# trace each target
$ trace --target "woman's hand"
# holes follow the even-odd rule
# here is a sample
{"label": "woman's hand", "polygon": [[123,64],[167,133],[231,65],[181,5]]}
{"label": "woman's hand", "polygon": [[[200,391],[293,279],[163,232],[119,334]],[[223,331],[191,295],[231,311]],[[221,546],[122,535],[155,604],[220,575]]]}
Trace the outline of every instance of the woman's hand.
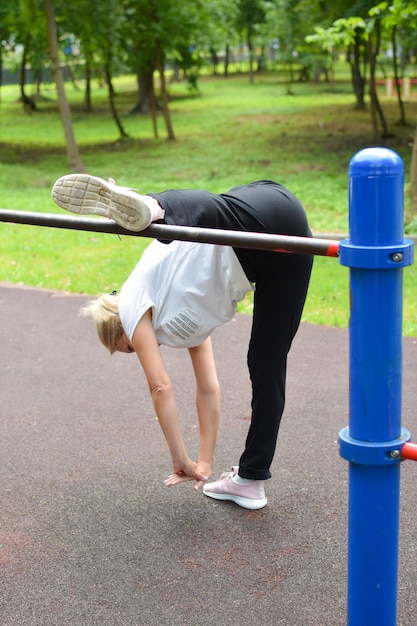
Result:
{"label": "woman's hand", "polygon": [[191,461],[189,461],[179,466],[174,466],[174,473],[169,476],[164,482],[166,486],[172,486],[189,481],[196,481],[194,488],[195,490],[199,490],[203,483],[207,481],[211,474],[211,464],[203,462],[196,463]]}

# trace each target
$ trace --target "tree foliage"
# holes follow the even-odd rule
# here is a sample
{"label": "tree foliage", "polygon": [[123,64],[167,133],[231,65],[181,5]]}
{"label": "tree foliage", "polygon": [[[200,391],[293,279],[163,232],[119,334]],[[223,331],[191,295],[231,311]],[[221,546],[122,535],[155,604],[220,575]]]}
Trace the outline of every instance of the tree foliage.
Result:
{"label": "tree foliage", "polygon": [[[388,134],[383,111],[375,86],[377,71],[394,76],[402,125],[408,123],[399,85],[406,67],[415,61],[417,53],[417,0],[390,0],[378,3],[373,0],[336,0],[329,2],[317,0],[101,0],[54,0],[54,5],[59,61],[71,80],[85,89],[85,111],[94,112],[90,86],[93,76],[107,84],[110,107],[120,138],[128,138],[117,109],[113,80],[116,75],[128,72],[137,76],[137,102],[133,112],[150,112],[155,136],[159,134],[157,126],[158,112],[162,112],[168,139],[175,139],[169,108],[167,69],[173,78],[185,78],[194,92],[198,94],[198,76],[203,64],[210,65],[215,73],[221,69],[228,76],[232,50],[247,61],[250,82],[254,81],[257,70],[267,66],[284,71],[288,94],[293,92],[292,86],[296,80],[331,81],[334,60],[345,54],[351,68],[352,87],[357,107],[364,108],[369,103],[374,134]],[[3,0],[0,4],[0,74],[5,62],[20,67],[21,97],[26,110],[36,108],[36,99],[27,95],[25,88],[26,68],[31,67],[40,88],[43,72],[51,66],[45,12],[48,0]]]}

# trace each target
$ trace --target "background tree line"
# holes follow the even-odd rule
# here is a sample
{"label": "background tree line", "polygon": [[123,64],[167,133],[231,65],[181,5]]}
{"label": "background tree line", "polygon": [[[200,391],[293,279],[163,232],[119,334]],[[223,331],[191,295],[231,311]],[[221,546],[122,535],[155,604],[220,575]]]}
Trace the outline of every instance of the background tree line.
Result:
{"label": "background tree line", "polygon": [[[150,113],[155,137],[158,137],[157,112],[161,112],[169,141],[176,139],[169,111],[167,69],[171,78],[180,76],[188,81],[191,89],[198,89],[198,74],[204,66],[228,76],[233,51],[245,49],[249,82],[255,82],[257,70],[280,70],[290,94],[295,81],[332,81],[334,62],[343,54],[350,65],[352,90],[357,108],[364,108],[369,98],[370,117],[374,139],[390,134],[375,84],[376,74],[394,77],[399,109],[399,123],[409,124],[400,88],[400,79],[414,71],[417,51],[417,0],[393,0],[376,4],[374,0],[335,0],[328,2],[321,0],[70,0],[2,0],[0,7],[0,77],[5,66],[19,68],[21,100],[25,110],[36,111],[36,97],[27,94],[26,69],[31,68],[39,95],[46,68],[52,70],[57,88],[59,108],[64,128],[69,161],[72,168],[82,170],[82,163],[71,131],[71,111],[66,101],[63,74],[64,67],[71,81],[83,80],[85,111],[93,112],[91,81],[97,77],[107,85],[109,106],[121,137],[128,137],[117,109],[113,84],[114,75],[133,73],[137,79],[136,113]],[[411,176],[411,193],[417,205],[417,172]],[[417,170],[417,141],[413,141],[416,155],[411,172]]]}

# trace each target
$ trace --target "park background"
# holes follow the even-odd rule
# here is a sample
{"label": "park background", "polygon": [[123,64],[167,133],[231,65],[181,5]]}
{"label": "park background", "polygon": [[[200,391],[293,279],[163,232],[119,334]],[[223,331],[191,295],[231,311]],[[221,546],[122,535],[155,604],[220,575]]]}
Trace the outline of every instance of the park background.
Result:
{"label": "park background", "polygon": [[[264,178],[275,179],[290,188],[304,204],[314,234],[342,237],[348,233],[348,167],[353,154],[368,146],[384,146],[394,150],[403,158],[405,170],[405,231],[411,236],[417,233],[414,148],[417,105],[415,54],[417,2],[334,2],[329,7],[314,1],[211,0],[203,3],[186,0],[73,1],[4,0],[0,8],[1,71],[0,126],[0,207],[17,211],[60,212],[51,200],[50,191],[55,179],[71,171],[85,171],[149,193],[172,187],[205,188],[218,193],[238,184]],[[92,295],[119,288],[150,240],[7,224],[0,224],[0,281]],[[348,270],[331,259],[316,258],[303,321],[345,327],[349,318]],[[404,334],[417,335],[417,272],[414,265],[404,270]],[[239,311],[251,312],[251,298],[241,304]]]}
{"label": "park background", "polygon": [[[8,626],[42,624],[189,624],[330,625],[345,623],[347,478],[345,462],[337,455],[337,433],[348,419],[348,333],[346,328],[324,328],[316,324],[347,326],[349,312],[348,271],[333,259],[317,258],[303,320],[291,351],[288,372],[288,402],[266,508],[256,513],[214,504],[183,486],[180,496],[162,484],[171,468],[144,379],[122,354],[103,360],[102,347],[78,312],[92,294],[118,289],[149,240],[0,223],[0,285],[2,304],[2,525],[2,615]],[[0,0],[0,207],[17,211],[61,212],[49,196],[55,179],[73,170],[85,170],[147,193],[172,186],[204,187],[216,192],[255,178],[277,178],[301,198],[315,233],[343,236],[348,232],[348,167],[353,154],[368,146],[387,146],[402,156],[405,168],[405,231],[412,236],[417,230],[413,191],[416,108],[415,80],[416,1],[387,3],[302,0]],[[223,393],[223,422],[216,453],[218,471],[237,457],[247,428],[250,401],[245,356],[251,321],[249,315],[240,315],[213,335]],[[416,609],[415,558],[415,463],[402,465],[398,626],[414,625]],[[166,351],[164,357],[178,393],[187,444],[196,443],[192,377],[184,351]],[[404,424],[414,432],[416,338],[403,339]],[[416,269],[405,267],[405,333],[416,335]],[[21,283],[38,289],[13,288]]]}

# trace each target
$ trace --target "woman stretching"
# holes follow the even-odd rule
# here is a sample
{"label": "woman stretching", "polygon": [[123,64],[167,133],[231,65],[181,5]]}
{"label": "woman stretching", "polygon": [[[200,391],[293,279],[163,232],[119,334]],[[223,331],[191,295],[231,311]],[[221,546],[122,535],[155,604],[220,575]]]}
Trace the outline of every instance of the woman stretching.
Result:
{"label": "woman stretching", "polygon": [[[93,315],[100,340],[112,352],[135,352],[145,373],[156,413],[171,454],[173,471],[165,482],[169,486],[186,481],[196,481],[195,490],[204,483],[203,494],[219,500],[230,500],[247,509],[259,509],[267,504],[264,481],[271,477],[270,468],[274,456],[281,417],[284,410],[287,355],[299,324],[307,292],[313,257],[306,255],[234,248],[228,246],[175,241],[168,244],[155,240],[148,247],[121,289],[120,295],[102,295],[83,311]],[[53,186],[53,199],[62,208],[78,214],[94,214],[109,217],[128,230],[141,231],[157,220],[173,225],[279,234],[306,237],[311,236],[303,207],[293,194],[277,182],[262,180],[235,187],[221,195],[202,190],[174,189],[144,196],[93,176],[75,174],[61,177]],[[254,291],[253,321],[247,359],[252,388],[252,416],[244,448],[238,464],[214,482],[206,483],[211,474],[220,413],[219,388],[210,337],[215,328],[229,321],[235,313],[237,304],[250,291]],[[200,440],[198,461],[194,462],[188,457],[180,430],[178,412],[172,386],[159,349],[160,344],[176,348],[188,348],[191,359],[197,387],[196,401]]]}

